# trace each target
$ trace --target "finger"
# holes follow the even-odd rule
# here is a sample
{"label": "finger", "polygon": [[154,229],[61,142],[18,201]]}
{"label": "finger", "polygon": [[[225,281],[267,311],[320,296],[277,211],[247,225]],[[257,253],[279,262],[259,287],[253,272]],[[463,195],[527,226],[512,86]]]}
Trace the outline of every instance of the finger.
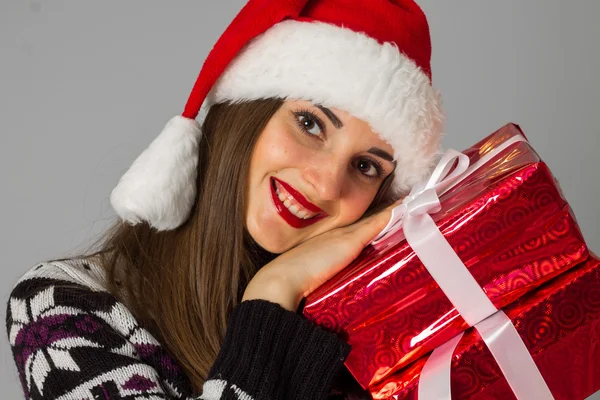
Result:
{"label": "finger", "polygon": [[391,210],[386,210],[365,219],[363,223],[357,226],[353,226],[354,230],[350,233],[357,244],[361,249],[368,245],[385,227],[391,219]]}
{"label": "finger", "polygon": [[388,206],[376,214],[370,216],[361,221],[363,223],[359,226],[356,226],[361,233],[365,234],[360,236],[363,243],[366,240],[365,246],[380,233],[391,219],[393,210],[403,203],[404,198],[400,198],[394,203]]}
{"label": "finger", "polygon": [[[342,232],[348,233],[352,233],[356,231],[364,232],[367,236],[370,235],[369,231],[379,229],[379,231],[372,236],[375,237],[387,224],[391,218],[393,209],[400,205],[404,199],[402,198],[378,212],[367,217],[363,218],[356,222],[352,224],[346,226],[342,228]],[[369,230],[365,231],[366,226],[373,227]]]}
{"label": "finger", "polygon": [[390,220],[394,209],[395,209],[402,204],[403,200],[403,197],[392,204],[388,206],[373,216],[377,217],[380,216],[388,221]]}

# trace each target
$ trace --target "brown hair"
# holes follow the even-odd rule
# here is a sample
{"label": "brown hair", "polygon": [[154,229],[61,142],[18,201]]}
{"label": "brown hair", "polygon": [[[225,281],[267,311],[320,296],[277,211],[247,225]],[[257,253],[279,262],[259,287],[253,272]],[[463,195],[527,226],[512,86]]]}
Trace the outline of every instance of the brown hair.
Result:
{"label": "brown hair", "polygon": [[[253,241],[240,220],[245,211],[246,185],[252,150],[257,139],[270,119],[284,103],[278,99],[267,99],[234,104],[218,104],[211,108],[202,126],[203,136],[200,144],[196,203],[186,223],[173,231],[157,231],[145,223],[132,226],[119,220],[92,246],[100,250],[88,252],[88,256],[99,257],[100,263],[107,272],[109,290],[129,307],[140,323],[161,341],[185,370],[194,388],[200,390],[219,351],[225,334],[229,314],[240,301],[247,284],[257,271],[275,256],[265,251]],[[386,204],[385,194],[393,179],[391,175],[385,180],[368,212],[372,212]]]}

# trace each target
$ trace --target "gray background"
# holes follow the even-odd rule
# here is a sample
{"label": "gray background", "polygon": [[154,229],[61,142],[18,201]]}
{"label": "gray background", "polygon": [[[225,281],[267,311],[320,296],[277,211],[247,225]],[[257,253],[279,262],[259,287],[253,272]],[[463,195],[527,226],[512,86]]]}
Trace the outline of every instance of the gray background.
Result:
{"label": "gray background", "polygon": [[[183,1],[176,2],[55,0],[51,2],[4,0],[0,1],[0,118],[1,240],[2,268],[0,278],[0,296],[5,305],[14,280],[37,261],[73,252],[103,230],[113,216],[107,197],[117,180],[134,159],[160,131],[169,118],[180,113],[205,56],[232,17],[243,6],[243,0]],[[560,181],[592,249],[600,250],[600,216],[596,209],[600,192],[596,154],[600,147],[600,78],[600,57],[598,53],[600,2],[591,0],[567,2],[559,0],[449,1],[421,0],[432,30],[434,84],[441,89],[448,118],[445,146],[463,149],[509,121],[518,122]],[[2,398],[21,398],[17,375],[5,337],[0,341]]]}

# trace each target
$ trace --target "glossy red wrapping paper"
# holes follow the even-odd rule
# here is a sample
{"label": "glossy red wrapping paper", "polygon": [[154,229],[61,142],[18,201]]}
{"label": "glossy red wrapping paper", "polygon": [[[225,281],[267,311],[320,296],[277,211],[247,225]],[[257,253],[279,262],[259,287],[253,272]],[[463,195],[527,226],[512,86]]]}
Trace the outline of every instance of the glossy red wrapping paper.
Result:
{"label": "glossy red wrapping paper", "polygon": [[[440,197],[443,211],[431,215],[443,235],[497,308],[502,308],[551,278],[588,258],[587,248],[572,212],[551,172],[527,141],[512,145],[455,187]],[[342,335],[353,347],[346,361],[346,366],[363,388],[367,388],[436,348],[468,327],[407,243],[401,228],[376,245],[367,246],[356,260],[307,298],[303,312],[308,319]],[[464,152],[473,163],[511,137],[523,134],[517,125],[508,124]]]}
{"label": "glossy red wrapping paper", "polygon": [[[514,324],[556,400],[583,400],[600,389],[600,262],[595,257],[545,284],[535,291],[524,296],[503,310]],[[453,354],[451,376],[452,398],[458,400],[466,399],[477,400],[509,400],[516,399],[490,352],[475,329],[471,328],[466,332]],[[370,389],[374,399],[417,400],[417,391],[420,373],[428,357],[424,357]]]}

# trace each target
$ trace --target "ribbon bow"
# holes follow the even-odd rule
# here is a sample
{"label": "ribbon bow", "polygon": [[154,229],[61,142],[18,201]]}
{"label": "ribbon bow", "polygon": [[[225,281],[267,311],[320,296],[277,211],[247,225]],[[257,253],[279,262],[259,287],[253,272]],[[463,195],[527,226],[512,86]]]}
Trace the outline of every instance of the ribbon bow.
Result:
{"label": "ribbon bow", "polygon": [[[395,230],[404,219],[406,215],[416,216],[426,214],[431,214],[441,210],[441,205],[439,196],[457,184],[461,180],[465,178],[464,174],[468,171],[470,162],[469,157],[462,153],[452,149],[448,149],[444,154],[428,180],[419,183],[414,186],[409,194],[405,197],[400,205],[393,209],[391,219],[383,230],[372,242],[374,244],[379,242],[385,238],[387,234]],[[455,169],[450,173],[456,161],[459,161]]]}

